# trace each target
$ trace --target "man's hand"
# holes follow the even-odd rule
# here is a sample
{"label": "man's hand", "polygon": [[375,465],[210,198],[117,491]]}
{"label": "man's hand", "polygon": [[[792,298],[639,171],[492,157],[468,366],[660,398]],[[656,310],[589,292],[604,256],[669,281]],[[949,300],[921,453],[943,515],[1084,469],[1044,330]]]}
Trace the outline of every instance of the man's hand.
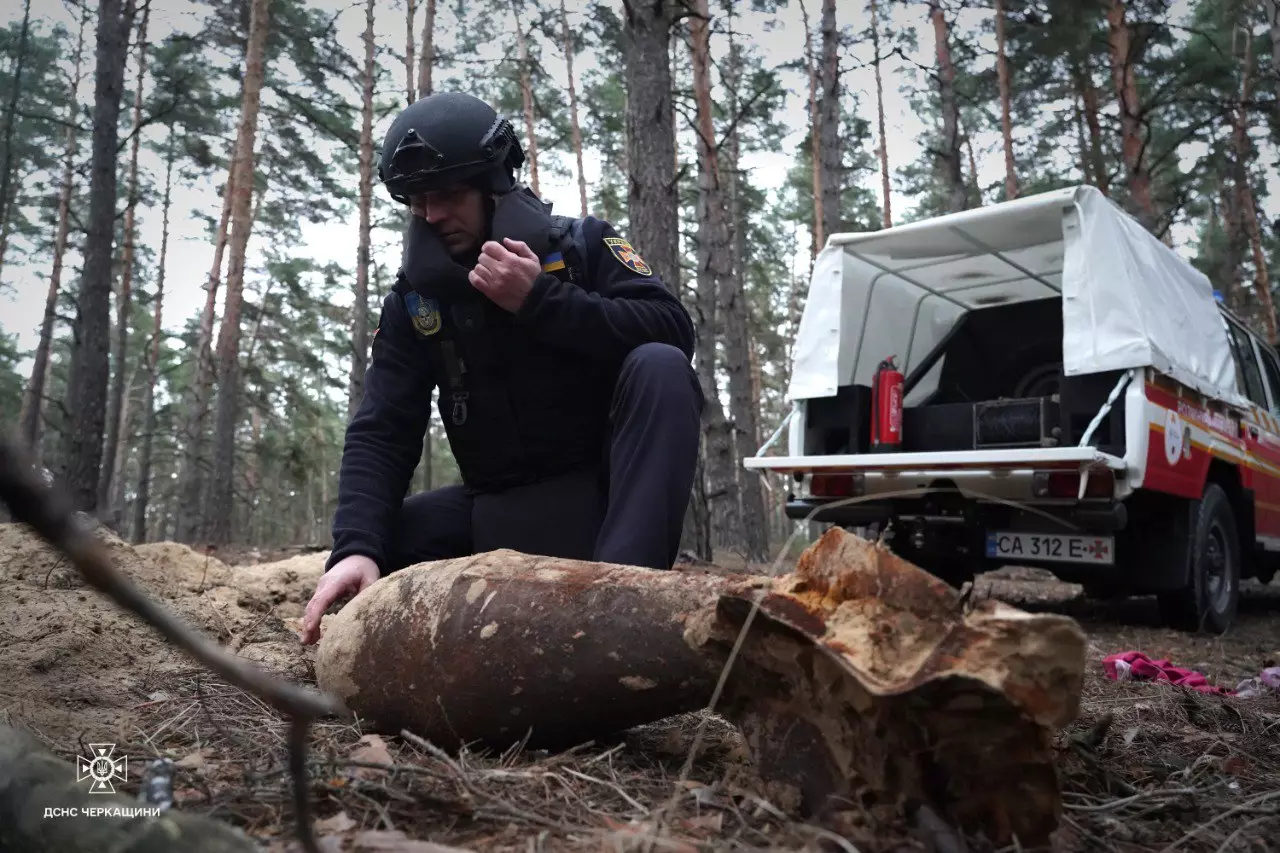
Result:
{"label": "man's hand", "polygon": [[471,272],[469,276],[470,283],[499,306],[512,313],[518,312],[532,288],[534,281],[542,271],[541,262],[526,243],[505,237],[502,244],[492,241],[484,242],[477,266]]}
{"label": "man's hand", "polygon": [[369,557],[362,555],[352,555],[341,560],[322,576],[315,591],[304,612],[302,643],[309,646],[320,639],[320,623],[322,615],[334,602],[347,595],[354,596],[378,580],[380,573],[376,563]]}

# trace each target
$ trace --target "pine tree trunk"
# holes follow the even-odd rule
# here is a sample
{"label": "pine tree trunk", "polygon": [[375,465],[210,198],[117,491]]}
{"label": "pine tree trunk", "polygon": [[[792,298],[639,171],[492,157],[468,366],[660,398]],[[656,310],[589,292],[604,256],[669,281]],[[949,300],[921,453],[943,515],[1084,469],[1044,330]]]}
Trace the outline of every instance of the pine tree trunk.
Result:
{"label": "pine tree trunk", "polygon": [[422,489],[429,492],[433,487],[433,481],[432,434],[431,425],[428,423],[428,427],[424,434],[424,438],[422,460]]}
{"label": "pine tree trunk", "polygon": [[434,27],[436,12],[436,0],[426,0],[425,16],[422,33],[422,46],[418,69],[418,100],[433,93],[433,69],[435,56],[434,45]]}
{"label": "pine tree trunk", "polygon": [[162,231],[157,276],[152,335],[146,364],[147,380],[144,409],[144,425],[139,464],[139,476],[132,528],[132,540],[135,544],[146,541],[147,528],[146,521],[150,492],[154,442],[157,427],[156,392],[161,341],[163,336],[162,315],[165,285],[171,202],[172,176],[176,153],[174,128],[169,125],[166,149],[166,165],[162,209]]}
{"label": "pine tree trunk", "polygon": [[[717,390],[716,334],[722,316],[727,331],[734,323],[732,315],[740,310],[738,293],[733,278],[731,240],[724,189],[718,157],[713,116],[709,46],[710,30],[707,0],[693,0],[693,14],[689,22],[698,136],[698,303],[697,368],[706,400],[704,419],[711,498],[715,500],[712,516],[718,545],[749,552],[749,535],[742,516],[733,452],[733,424],[726,419]],[[741,373],[746,364],[728,365],[730,376]]]}
{"label": "pine tree trunk", "polygon": [[12,87],[6,111],[4,139],[3,145],[4,153],[3,163],[0,167],[0,272],[2,272],[7,248],[10,226],[11,196],[11,187],[13,183],[13,136],[17,121],[18,102],[21,94],[21,82],[27,53],[31,0],[25,0],[16,58],[14,64]]}
{"label": "pine tree trunk", "polygon": [[115,500],[117,479],[123,477],[124,440],[126,409],[126,378],[128,371],[128,342],[132,303],[132,286],[136,233],[136,215],[138,196],[138,164],[141,136],[143,93],[147,63],[146,35],[151,3],[145,1],[138,29],[138,62],[132,118],[129,171],[127,181],[127,200],[123,237],[124,241],[120,284],[117,296],[117,313],[114,364],[107,422],[107,434],[98,500],[100,507],[108,508],[112,525],[120,524],[120,506]]}
{"label": "pine tree trunk", "polygon": [[1280,99],[1280,0],[1262,0],[1262,6],[1266,17],[1269,30],[1272,55],[1271,64],[1272,73],[1275,77],[1274,84],[1276,88],[1277,99]]}
{"label": "pine tree trunk", "polygon": [[628,0],[623,9],[627,45],[626,70],[627,105],[626,114],[626,172],[629,186],[628,209],[631,242],[670,290],[677,295],[679,210],[675,170],[676,154],[669,41],[672,13],[668,0]]}
{"label": "pine tree trunk", "polygon": [[1018,191],[1012,135],[1011,102],[1011,86],[1006,51],[1005,17],[1003,0],[994,0],[994,10],[997,41],[997,68],[1001,106],[1001,116],[1006,175],[1005,200],[1011,200],[1017,197]]}
{"label": "pine tree trunk", "polygon": [[256,511],[263,502],[261,492],[263,481],[263,463],[261,445],[263,422],[261,408],[256,405],[251,409],[250,418],[251,441],[253,447],[249,469],[246,473],[246,480],[252,509],[249,540],[250,544],[263,541],[265,533],[262,522],[261,514]]}
{"label": "pine tree trunk", "polygon": [[213,477],[209,503],[209,541],[217,546],[232,542],[231,524],[234,507],[235,440],[237,428],[240,385],[239,365],[240,321],[247,248],[252,225],[253,161],[261,89],[265,74],[265,43],[269,24],[268,11],[269,0],[252,0],[250,29],[245,64],[242,113],[237,143],[231,237],[224,312],[218,345],[218,394],[213,451]]}
{"label": "pine tree trunk", "polygon": [[[787,293],[787,316],[784,337],[786,342],[787,350],[785,359],[783,388],[789,385],[794,363],[794,347],[798,332],[799,323],[802,316],[802,303],[807,286],[808,280],[800,275],[791,274],[789,278]],[[800,242],[797,235],[788,250],[794,252]]]}
{"label": "pine tree trunk", "polygon": [[1074,72],[1083,108],[1084,117],[1089,133],[1089,151],[1093,174],[1093,183],[1105,195],[1110,195],[1110,181],[1105,159],[1100,119],[1100,107],[1098,90],[1093,81],[1093,72],[1086,59],[1083,65],[1076,66]]}
{"label": "pine tree trunk", "polygon": [[[268,279],[260,299],[260,306],[244,355],[243,364],[247,367],[253,367],[257,345],[261,339],[261,333],[263,322],[268,313],[269,299],[274,282]],[[254,221],[256,221],[257,204],[255,203]],[[323,391],[318,391],[319,396],[323,396]]]}
{"label": "pine tree trunk", "polygon": [[371,232],[370,222],[372,195],[373,152],[372,128],[375,63],[374,0],[366,0],[366,28],[364,34],[365,58],[362,106],[362,119],[359,154],[359,237],[352,333],[352,359],[348,407],[348,421],[353,417],[364,395],[364,380],[369,354],[368,300]]}
{"label": "pine tree trunk", "polygon": [[1157,216],[1151,192],[1150,177],[1144,164],[1144,141],[1141,125],[1142,111],[1138,96],[1135,67],[1139,59],[1131,44],[1131,32],[1125,20],[1125,0],[1111,0],[1107,15],[1109,26],[1109,40],[1113,81],[1119,106],[1122,137],[1122,149],[1133,213],[1147,229],[1153,229]]}
{"label": "pine tree trunk", "polygon": [[811,189],[813,200],[813,220],[811,258],[815,257],[824,245],[827,236],[824,229],[822,178],[822,118],[819,109],[818,89],[819,85],[819,71],[814,55],[812,30],[804,0],[799,0],[805,34],[805,68],[808,81],[808,104],[810,125]]}
{"label": "pine tree trunk", "polygon": [[[9,242],[11,226],[11,219],[9,215],[10,207],[8,204],[0,205],[0,277],[3,273],[4,260],[7,255],[7,250]],[[21,176],[17,182],[20,186],[25,180],[25,176]]]}
{"label": "pine tree trunk", "polygon": [[[418,70],[419,76],[417,97],[421,98],[431,93],[434,56],[434,28],[436,0],[427,0],[424,23],[422,33],[422,51]],[[432,481],[431,471],[432,435],[429,424],[423,439],[423,458],[424,490],[430,490]],[[409,21],[409,39],[412,43],[412,19]],[[406,227],[404,234],[405,244],[407,246],[409,231]],[[412,93],[412,82],[409,89]]]}
{"label": "pine tree trunk", "polygon": [[1217,277],[1217,282],[1222,291],[1227,307],[1239,314],[1244,314],[1244,294],[1240,286],[1240,275],[1244,251],[1244,244],[1247,239],[1243,222],[1241,198],[1238,182],[1234,180],[1229,184],[1224,180],[1219,181],[1219,193],[1221,213],[1226,240],[1226,249],[1223,254]]}
{"label": "pine tree trunk", "polygon": [[329,479],[326,462],[328,455],[328,449],[324,443],[319,426],[317,426],[317,445],[320,449],[319,460],[320,461],[318,475],[320,483],[321,510],[320,515],[316,516],[313,522],[311,535],[308,542],[315,543],[322,541],[325,533],[324,517],[332,517],[333,510],[330,506],[329,487]]}
{"label": "pine tree trunk", "polygon": [[[671,293],[681,295],[678,247],[679,202],[676,178],[677,160],[671,66],[671,52],[673,8],[669,0],[629,0],[622,6],[626,55],[625,82],[625,141],[620,169],[627,179],[630,240]],[[702,451],[683,527],[680,548],[704,559],[711,559],[709,523],[702,487]]]}
{"label": "pine tree trunk", "polygon": [[[730,396],[730,417],[734,429],[735,447],[733,469],[737,479],[739,499],[738,511],[743,522],[745,551],[748,561],[765,562],[768,558],[768,520],[765,509],[761,475],[745,469],[737,460],[754,453],[759,445],[759,416],[761,401],[753,367],[755,350],[752,338],[750,312],[745,279],[745,243],[747,224],[742,213],[740,163],[741,150],[740,123],[736,123],[729,139],[729,174],[730,220],[732,231],[730,274],[718,289],[719,302],[724,314],[725,360]],[[741,77],[741,59],[732,26],[732,5],[729,5],[729,57],[726,79],[730,92],[729,115],[739,115],[739,95],[736,87]]]}
{"label": "pine tree trunk", "polygon": [[131,429],[134,422],[134,393],[145,371],[145,364],[141,361],[133,367],[130,378],[125,385],[120,416],[119,439],[117,443],[114,465],[115,473],[111,492],[108,496],[105,506],[109,507],[109,524],[121,537],[127,532],[124,526],[127,473],[126,468],[130,448]]}
{"label": "pine tree trunk", "polygon": [[20,418],[20,433],[38,464],[43,455],[41,451],[42,420],[46,379],[52,344],[53,327],[57,316],[57,299],[60,291],[64,260],[70,228],[70,203],[75,181],[75,159],[78,149],[78,138],[74,122],[78,109],[76,94],[81,76],[85,31],[88,9],[81,16],[73,62],[72,84],[68,94],[63,165],[60,188],[53,260],[43,317],[31,375],[24,397]]}
{"label": "pine tree trunk", "polygon": [[1253,65],[1253,35],[1251,27],[1245,26],[1245,55],[1243,60],[1241,94],[1234,118],[1235,164],[1235,175],[1241,202],[1241,213],[1250,242],[1255,266],[1255,288],[1263,314],[1263,322],[1269,343],[1274,345],[1277,341],[1276,315],[1271,294],[1266,254],[1263,245],[1255,202],[1248,171],[1251,145],[1248,133],[1249,118],[1247,105],[1251,96]]}
{"label": "pine tree trunk", "polygon": [[982,206],[982,199],[977,162],[972,142],[972,136],[962,128],[962,136],[968,161],[970,181],[968,189],[972,191],[973,197],[973,205]]}
{"label": "pine tree trunk", "polygon": [[416,8],[416,0],[406,0],[406,42],[405,65],[406,105],[410,105],[416,100],[415,73],[415,50],[414,27]]}
{"label": "pine tree trunk", "polygon": [[839,47],[839,33],[836,20],[836,0],[823,0],[821,24],[822,34],[822,53],[820,110],[822,209],[823,232],[826,238],[842,229],[841,192],[846,177],[843,172],[840,127]]}
{"label": "pine tree trunk", "polygon": [[[763,374],[758,342],[760,338],[758,327],[750,313],[748,314],[749,326],[748,331],[750,344],[749,351],[748,371],[750,379],[751,397],[756,414],[763,413],[765,405]],[[756,417],[755,434],[748,436],[749,446],[746,455],[754,455],[763,441],[764,436],[760,424],[760,418]],[[747,476],[758,476],[752,473]],[[766,482],[761,478],[762,485]]]}
{"label": "pine tree trunk", "polygon": [[887,139],[881,67],[882,61],[878,20],[878,0],[871,0],[870,5],[872,34],[874,55],[873,65],[876,89],[878,130],[879,136],[878,149],[881,171],[883,222],[885,229],[892,226],[890,171],[887,148]]}
{"label": "pine tree trunk", "polygon": [[1077,95],[1073,105],[1074,123],[1077,138],[1078,160],[1082,183],[1091,185],[1095,184],[1095,178],[1091,165],[1091,157],[1089,145],[1086,135],[1083,104]]}
{"label": "pine tree trunk", "polygon": [[513,5],[520,71],[520,80],[526,140],[526,152],[530,178],[530,187],[535,195],[539,195],[538,159],[537,139],[533,99],[530,60],[525,32],[519,15],[518,0]]}
{"label": "pine tree trunk", "polygon": [[83,271],[73,332],[73,347],[64,408],[76,415],[64,434],[62,480],[73,508],[90,513],[96,509],[106,413],[106,392],[110,375],[109,354],[110,335],[109,320],[117,190],[118,122],[135,0],[125,0],[123,11],[120,0],[99,0],[89,204]]}
{"label": "pine tree trunk", "polygon": [[196,366],[185,417],[179,435],[183,456],[182,470],[179,479],[179,498],[174,537],[180,542],[191,544],[205,538],[203,506],[206,477],[204,453],[208,414],[213,393],[214,369],[212,346],[217,294],[221,280],[223,258],[228,241],[231,209],[234,196],[235,165],[238,155],[238,147],[234,147],[215,243],[214,256],[206,287],[206,301],[202,311],[196,347]]}
{"label": "pine tree trunk", "polygon": [[583,161],[583,147],[577,100],[573,61],[574,54],[568,19],[564,1],[560,1],[560,11],[564,54],[567,67],[568,89],[570,108],[572,143],[576,160],[577,177],[580,199],[580,215],[585,218],[588,214],[587,186]]}
{"label": "pine tree trunk", "polygon": [[[262,484],[261,468],[262,464],[260,444],[262,428],[262,415],[259,405],[255,402],[250,411],[250,425],[251,449],[248,455],[245,477],[247,488],[249,525],[240,540],[249,544],[257,542],[262,530],[259,516],[255,511],[261,500],[259,492]],[[269,311],[269,299],[274,282],[268,281],[261,295],[259,309],[244,356],[244,364],[247,370],[253,367],[257,346],[261,339],[262,328]],[[258,207],[262,194],[255,201],[253,217],[256,221]]]}
{"label": "pine tree trunk", "polygon": [[967,206],[968,193],[964,183],[961,162],[961,143],[959,125],[960,118],[955,88],[955,72],[949,45],[949,28],[943,11],[937,0],[930,0],[930,16],[933,23],[943,122],[943,133],[940,150],[938,154],[941,170],[949,192],[948,211],[953,212],[963,211]]}

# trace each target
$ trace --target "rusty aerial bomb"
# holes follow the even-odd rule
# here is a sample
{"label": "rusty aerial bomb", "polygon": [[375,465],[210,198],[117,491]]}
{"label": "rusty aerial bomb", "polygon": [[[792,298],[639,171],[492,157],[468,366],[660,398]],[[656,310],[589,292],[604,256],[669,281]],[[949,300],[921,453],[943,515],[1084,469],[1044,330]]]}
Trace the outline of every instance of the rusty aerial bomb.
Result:
{"label": "rusty aerial bomb", "polygon": [[564,748],[707,705],[718,674],[716,663],[690,647],[683,639],[686,621],[730,586],[727,578],[526,555],[508,549],[405,568],[378,581],[326,622],[316,663],[317,683],[378,729],[395,733],[404,727],[444,748],[472,742],[499,749],[527,738],[529,747]]}

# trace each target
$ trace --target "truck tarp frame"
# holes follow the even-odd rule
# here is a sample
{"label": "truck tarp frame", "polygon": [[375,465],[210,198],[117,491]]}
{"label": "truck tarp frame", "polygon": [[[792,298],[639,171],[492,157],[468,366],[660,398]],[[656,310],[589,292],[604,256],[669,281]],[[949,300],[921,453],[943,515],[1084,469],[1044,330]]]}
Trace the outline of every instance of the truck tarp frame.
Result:
{"label": "truck tarp frame", "polygon": [[[1092,186],[1079,186],[873,232],[833,234],[817,258],[795,344],[795,362],[787,397],[792,401],[832,396],[842,384],[869,385],[880,361],[893,354],[909,376],[966,313],[992,306],[1050,298],[1062,299],[1064,372],[1067,376],[1152,367],[1209,396],[1238,405],[1249,405],[1240,393],[1227,332],[1208,279]],[[941,370],[940,362],[924,375],[908,399],[934,390]]]}

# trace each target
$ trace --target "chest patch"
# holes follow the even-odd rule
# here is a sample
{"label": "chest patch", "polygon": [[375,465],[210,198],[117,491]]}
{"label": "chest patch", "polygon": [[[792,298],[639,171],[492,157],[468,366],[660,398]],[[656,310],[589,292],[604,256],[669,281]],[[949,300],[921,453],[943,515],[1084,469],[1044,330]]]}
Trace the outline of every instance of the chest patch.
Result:
{"label": "chest patch", "polygon": [[652,275],[652,270],[643,260],[627,240],[616,237],[605,237],[604,242],[614,257],[623,265],[632,271],[644,276]]}
{"label": "chest patch", "polygon": [[410,291],[405,296],[405,302],[415,331],[421,336],[425,337],[436,334],[441,328],[442,320],[438,302],[432,298],[423,297],[415,291]]}

